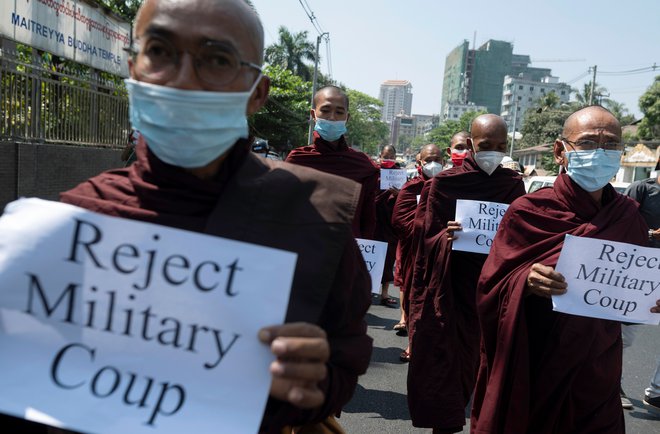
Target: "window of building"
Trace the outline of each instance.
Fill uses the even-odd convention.
[[[518,101],[521,101],[523,99],[521,98],[523,97],[519,96],[517,97]]]
[[[532,91],[534,90],[534,86],[530,86],[529,90]]]
[[[541,88],[540,91],[541,93],[545,93],[545,89],[543,88]]]
[[[518,88],[519,90],[523,90],[523,86],[521,85],[519,85]]]
[[[561,95],[565,95],[566,91],[564,90],[562,90],[561,93]]]
[[[529,97],[528,100],[528,102],[532,102],[532,97]]]

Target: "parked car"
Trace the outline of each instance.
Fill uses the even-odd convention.
[[[548,187],[553,185],[556,178],[556,176],[534,176],[529,178],[526,182],[526,189],[527,193],[531,193],[544,187]],[[618,193],[623,193],[630,184],[631,183],[625,182],[610,182]]]

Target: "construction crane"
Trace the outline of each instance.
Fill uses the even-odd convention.
[[[582,62],[587,60],[583,58],[568,58],[566,59],[531,59],[531,63],[552,62]]]

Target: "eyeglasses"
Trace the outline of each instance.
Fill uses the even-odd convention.
[[[188,52],[193,58],[193,66],[199,80],[211,86],[221,86],[232,82],[239,74],[242,67],[246,66],[261,72],[262,68],[255,64],[241,60],[239,56],[233,48],[221,43],[209,41],[202,44],[195,53],[185,50],[178,50],[169,40],[159,37],[150,36],[142,46],[138,41],[135,48],[130,50],[135,59],[136,73],[143,78],[159,81],[166,81],[174,77],[180,65],[183,52]]]
[[[600,148],[605,150],[622,151],[624,147],[623,143],[619,142],[614,142],[600,143],[590,140],[583,140],[571,141],[565,138],[561,140],[570,145],[577,150],[594,150]]]

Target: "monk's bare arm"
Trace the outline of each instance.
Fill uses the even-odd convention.
[[[561,295],[565,293],[567,289],[567,284],[563,275],[555,270],[554,267],[543,265],[539,263],[534,263],[531,268],[526,280],[526,294],[529,295],[531,294],[543,297],[549,298],[554,295]]]

